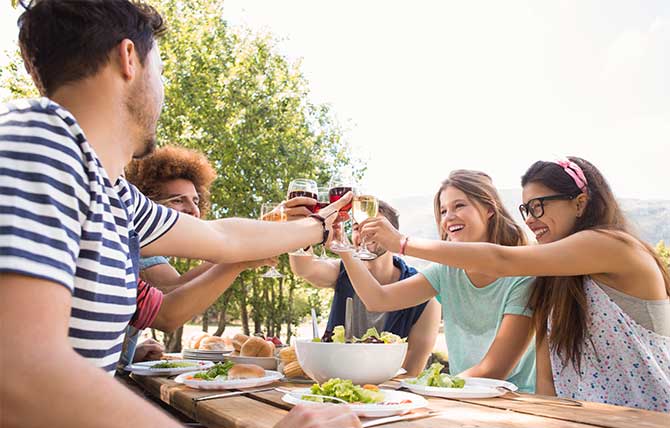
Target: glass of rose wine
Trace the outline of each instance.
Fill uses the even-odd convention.
[[[348,212],[353,205],[348,204],[339,210],[338,216],[333,225],[334,238],[331,243],[331,249],[336,252],[353,251],[354,247],[349,243],[343,223],[350,219]],[[340,173],[333,176],[329,183],[329,199],[330,203],[334,203],[348,192],[352,191],[353,187],[353,177],[345,173]]]
[[[287,199],[292,199],[298,197],[305,197],[317,200],[318,189],[317,184],[314,180],[300,178],[302,179],[295,179],[290,182],[287,194]],[[301,248],[288,254],[295,256],[311,256],[311,254]],[[307,207],[313,212],[318,212],[318,203]]]
[[[378,202],[377,198],[369,194],[362,189],[357,189],[352,203],[352,212],[354,221],[359,225],[367,219],[376,217],[378,213]],[[362,260],[372,260],[378,257],[377,255],[369,251],[366,246],[364,237],[363,237],[354,256]]]
[[[281,222],[286,221],[286,217],[282,204],[269,202],[261,204],[261,215],[260,219],[264,221],[272,221]],[[264,278],[281,278],[285,276],[281,272],[277,271],[275,267],[271,266],[262,276]]]

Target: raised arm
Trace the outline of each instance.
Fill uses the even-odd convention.
[[[301,256],[291,256],[290,254],[289,258],[291,270],[297,275],[304,279],[312,285],[318,288],[334,288],[339,274],[340,259],[328,259],[324,260],[311,257]]]
[[[636,281],[619,281],[610,285],[621,291],[637,297],[648,299],[661,299],[665,297],[664,287],[654,287],[662,282],[661,275],[652,257],[642,246],[627,235],[616,232],[582,231],[548,244],[511,247],[485,243],[462,243],[423,239],[411,237],[407,241],[405,254],[442,264],[499,277],[504,276],[563,276],[608,274],[612,277],[635,277]],[[364,235],[377,241],[391,251],[399,252],[403,236],[382,218],[366,220],[362,227]]]
[[[274,222],[235,218],[210,221],[204,221],[183,214],[173,227],[159,239],[143,248],[142,255],[166,255],[206,260],[215,263],[229,263],[273,257],[280,254],[321,242],[323,237],[323,226],[317,219],[309,218],[286,222]],[[335,212],[350,202],[352,195],[348,194],[319,212],[321,216],[325,217],[328,229],[332,229],[332,224],[336,217]]]
[[[244,270],[270,264],[277,263],[272,258],[253,262],[245,262],[227,265],[216,265],[187,283],[165,295],[158,313],[150,327],[170,332],[178,328],[194,316],[203,312],[224,292],[228,289],[238,275]]]
[[[145,281],[149,283],[163,292],[168,293],[192,280],[212,268],[214,265],[208,262],[204,262],[181,275],[175,268],[168,263],[162,263],[151,266],[140,271],[140,277]]]
[[[123,427],[132,426],[155,427],[180,427],[178,423],[129,391],[100,369],[93,366],[73,350],[67,338],[72,296],[66,288],[53,282],[14,274],[0,274],[0,324],[3,330],[0,340],[0,359],[3,365],[3,380],[0,384],[0,394],[3,408],[0,425],[7,427],[47,426],[52,427]],[[37,390],[44,404],[36,411],[35,394]],[[72,411],[74,405],[78,411]]]
[[[381,286],[360,260],[356,259],[351,252],[342,252],[341,257],[351,282],[357,294],[365,305],[368,311],[377,312],[387,312],[415,306],[428,300],[438,294],[424,276],[419,274],[395,283]]]

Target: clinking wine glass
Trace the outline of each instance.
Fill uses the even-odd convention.
[[[353,251],[354,247],[349,242],[345,232],[344,223],[351,218],[348,213],[352,206],[350,203],[340,209],[337,218],[333,224],[334,239],[331,243],[331,249],[336,252]],[[353,188],[353,179],[350,174],[341,173],[333,176],[329,183],[329,200],[331,204],[338,200]]]
[[[314,212],[318,213],[320,209],[324,208],[330,204],[329,189],[328,187],[318,187],[317,196],[317,204],[314,206],[316,207]],[[329,258],[326,254],[325,244],[321,246],[321,253],[318,259],[324,260]]]
[[[282,204],[269,202],[261,204],[261,215],[260,219],[264,221],[272,221],[281,222],[286,221],[286,217]],[[286,276],[276,270],[275,266],[271,266],[261,277],[266,278],[281,278]]]
[[[378,199],[361,189],[357,189],[353,199],[352,208],[353,219],[359,225],[367,219],[376,217],[378,213]],[[362,260],[373,260],[378,256],[366,249],[365,238],[363,237],[354,256]]]
[[[287,194],[287,198],[290,199],[298,197],[307,197],[318,201],[317,197],[318,189],[317,184],[313,179],[295,179],[290,182]],[[301,248],[288,254],[295,256],[311,256],[311,254]],[[307,207],[313,212],[317,212],[318,208],[318,204]]]

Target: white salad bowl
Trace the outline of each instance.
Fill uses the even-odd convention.
[[[394,377],[402,366],[407,350],[407,343],[382,344],[370,343],[337,343],[313,342],[309,339],[296,339],[295,344],[298,361],[304,372],[316,382],[321,383],[333,378],[348,379],[357,385],[382,383]]]

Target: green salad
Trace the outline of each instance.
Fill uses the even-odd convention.
[[[380,334],[375,327],[373,327],[368,329],[364,335],[360,338],[353,337],[352,343],[381,343],[385,344],[402,343],[406,342],[406,338],[403,338],[390,332],[384,331]],[[339,325],[339,326],[334,327],[332,335],[329,340],[324,340],[325,342],[340,343],[346,343],[344,326]],[[322,340],[316,337],[313,342],[321,342]]]
[[[167,369],[174,368],[195,367],[199,365],[197,363],[187,362],[185,362],[163,361],[161,362],[153,365],[149,368],[156,369]]]
[[[446,373],[441,373],[441,371],[444,367],[444,365],[437,363],[433,363],[430,367],[422,372],[417,378],[407,381],[409,383],[426,386],[452,388],[463,388],[465,385],[465,380],[456,376],[452,376]]]
[[[226,380],[228,375],[229,370],[234,366],[234,363],[230,361],[227,361],[222,363],[217,363],[206,371],[197,373],[193,375],[193,378],[205,380],[209,381],[218,380]]]
[[[321,384],[314,384],[309,391],[313,394],[339,398],[350,403],[355,403],[374,404],[383,402],[384,398],[384,393],[380,392],[378,388],[369,389],[353,384],[351,380],[344,380],[337,378],[333,378]],[[337,403],[337,401],[325,399],[319,397],[303,396],[302,399],[317,402],[332,402]]]

